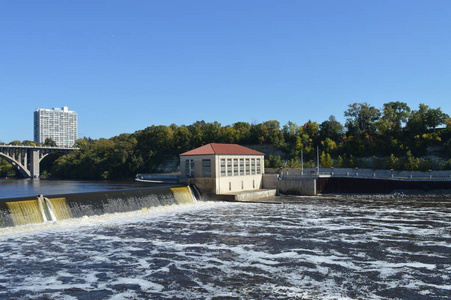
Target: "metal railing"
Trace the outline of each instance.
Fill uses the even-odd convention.
[[[378,179],[408,181],[451,181],[451,171],[430,171],[426,172],[414,171],[409,172],[407,171],[398,172],[393,170],[382,170],[360,169],[347,169],[321,168],[319,172],[315,169],[306,169],[302,171],[296,170],[282,170],[280,173],[280,177],[286,179],[306,178],[317,177],[330,177],[353,178]]]

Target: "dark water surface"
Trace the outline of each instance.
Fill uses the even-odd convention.
[[[451,204],[449,200],[404,198],[400,199],[329,199],[293,197],[297,204],[274,204],[201,202],[146,211],[77,219],[25,228],[11,228],[0,233],[0,299],[451,299]]]
[[[65,180],[46,180],[42,179],[38,180],[32,179],[0,179],[0,199],[22,197],[35,196],[41,194],[46,195],[91,192],[122,189],[129,188],[146,186],[150,186],[152,184],[137,182],[133,180],[125,181],[87,181]]]

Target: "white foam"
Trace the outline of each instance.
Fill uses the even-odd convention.
[[[128,285],[132,284],[139,285],[142,291],[152,291],[157,292],[161,291],[164,287],[164,286],[153,282],[137,278],[119,278],[112,282],[111,281],[111,285],[124,284]]]
[[[216,297],[243,298],[266,294],[279,298],[331,299],[351,299],[346,296],[352,289],[358,299],[385,299],[378,295],[378,291],[399,288],[408,289],[414,295],[433,295],[433,291],[450,289],[451,265],[442,263],[446,257],[442,247],[450,247],[445,235],[436,235],[443,226],[451,226],[451,219],[444,217],[434,226],[416,230],[421,222],[421,212],[416,211],[408,223],[404,221],[410,217],[401,210],[393,210],[402,217],[389,217],[389,210],[383,209],[377,215],[374,210],[356,208],[341,210],[352,216],[330,216],[341,212],[332,207],[323,210],[324,204],[304,206],[296,205],[284,207],[260,204],[226,203],[198,203],[156,210],[92,217],[36,226],[28,230],[1,234],[0,240],[0,261],[3,267],[0,271],[0,279],[11,293],[26,291],[48,298],[67,299],[60,291],[78,289],[82,291],[103,290],[115,294],[108,299],[135,299],[145,294],[155,293],[161,298],[212,299]],[[56,268],[52,274],[43,269],[39,272],[23,273],[11,272],[19,263],[21,267]],[[185,276],[193,284],[189,288],[182,285],[183,281],[175,276]],[[388,220],[378,222],[376,215],[383,216]],[[425,278],[436,277],[433,285]],[[233,284],[234,280],[240,280],[240,284]],[[441,250],[434,253],[436,245]],[[437,258],[440,264],[432,263]],[[163,284],[167,280],[173,280],[168,284]],[[422,251],[422,245],[429,246]],[[373,245],[381,245],[372,250]]]

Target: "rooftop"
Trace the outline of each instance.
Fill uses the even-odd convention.
[[[181,154],[181,156],[196,155],[264,155],[264,153],[259,152],[243,146],[236,144],[225,144],[211,143],[200,147]]]

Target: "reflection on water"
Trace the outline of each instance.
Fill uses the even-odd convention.
[[[153,185],[148,183],[142,183],[131,180],[129,181],[86,181],[64,180],[52,180],[18,179],[0,179],[0,199],[11,198],[34,196],[41,194],[45,195],[64,194],[101,191],[148,186]]]
[[[280,299],[449,299],[451,295],[451,203],[447,200],[404,199],[386,200],[364,200],[352,199],[330,200],[297,197],[292,199],[297,204],[261,204],[202,202],[141,212],[68,220],[58,223],[0,235],[0,297],[16,299]]]

